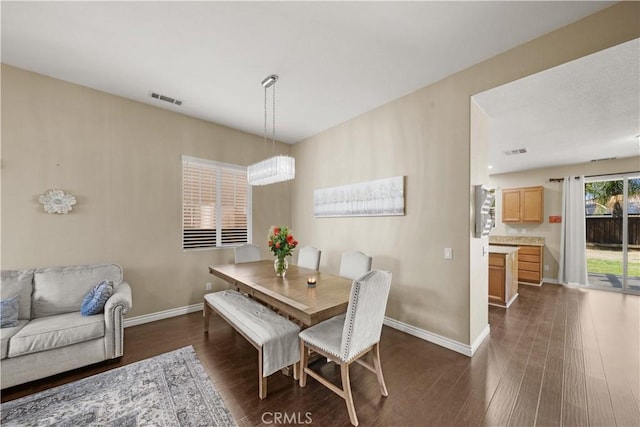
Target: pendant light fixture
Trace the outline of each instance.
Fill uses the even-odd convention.
[[[267,144],[267,89],[273,86],[272,91],[272,144],[274,155],[271,157],[257,163],[248,166],[247,171],[248,183],[253,186],[264,185],[295,179],[295,158],[285,155],[275,155],[275,84],[278,79],[278,75],[270,75],[261,82],[264,89],[264,135],[265,151]]]

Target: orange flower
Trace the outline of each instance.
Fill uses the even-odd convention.
[[[288,227],[284,226],[271,226],[269,230],[268,238],[268,246],[271,252],[279,259],[283,259],[284,257],[292,255],[292,251],[298,244],[298,242],[290,231]]]

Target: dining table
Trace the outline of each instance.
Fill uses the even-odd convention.
[[[251,262],[209,266],[209,273],[224,280],[249,296],[274,308],[280,313],[297,320],[305,327],[311,326],[347,311],[352,282],[351,280],[330,273],[311,270],[290,264],[284,277],[279,277],[275,274],[273,261],[266,260]],[[308,280],[315,278],[315,286],[309,286]]]

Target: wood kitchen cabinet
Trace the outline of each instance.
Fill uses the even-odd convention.
[[[497,246],[497,247],[490,246],[489,261],[489,275],[488,292],[489,304],[508,308],[518,295],[518,247]]]
[[[543,267],[542,253],[543,247],[539,246],[520,246],[518,262],[518,280],[521,282],[540,285],[542,281],[542,265]]]
[[[502,189],[502,222],[507,223],[542,223],[544,219],[544,186],[538,186],[536,187],[529,187],[506,189]]]
[[[526,284],[541,285],[543,278],[543,252],[544,246],[534,245],[508,245],[519,249],[517,261],[518,268],[516,273],[517,277],[517,281]],[[493,243],[493,247],[505,245],[507,244]]]

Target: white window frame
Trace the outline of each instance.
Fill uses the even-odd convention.
[[[181,164],[182,177],[181,188],[182,195],[181,234],[181,245],[184,252],[221,249],[237,247],[245,243],[222,244],[222,221],[218,220],[222,217],[221,190],[222,183],[220,177],[221,170],[240,171],[246,173],[248,167],[227,163],[182,155]],[[185,162],[212,168],[217,170],[218,176],[216,183],[216,241],[215,246],[211,246],[194,248],[184,248],[185,241],[184,238],[185,231],[184,222],[185,201],[184,186],[184,170]],[[253,239],[252,226],[252,187],[247,183],[247,219],[247,243],[252,243]]]

